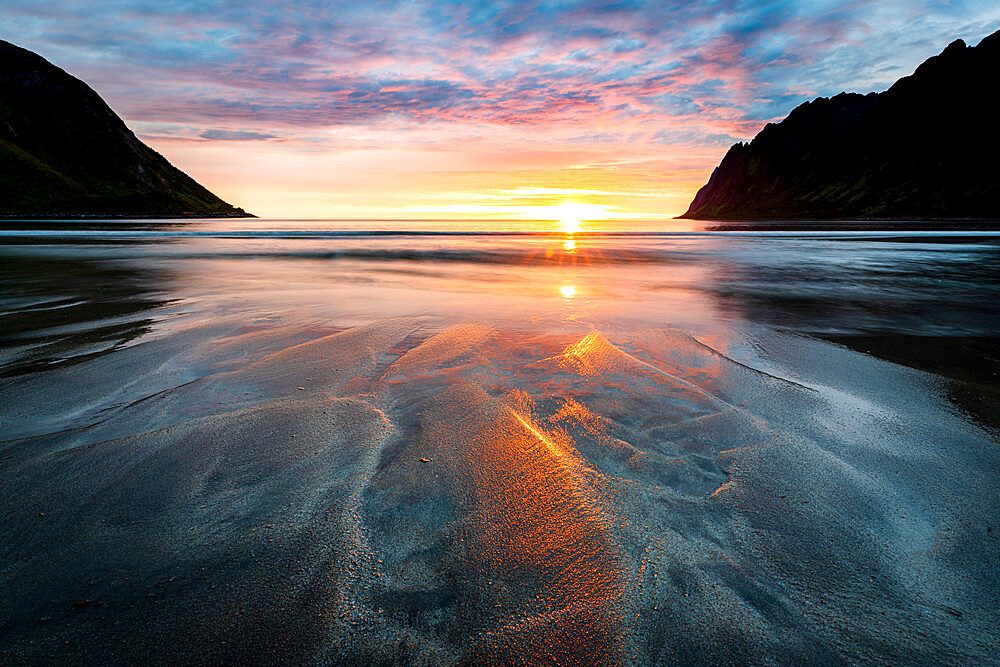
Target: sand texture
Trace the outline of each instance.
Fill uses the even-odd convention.
[[[673,328],[528,330],[473,323],[437,328],[407,316],[350,327],[275,326],[224,317],[76,364],[4,379],[0,388],[0,662],[427,664],[964,664],[995,662],[1000,638],[1000,452],[996,435],[966,418],[947,400],[941,379],[814,339],[750,325],[727,345],[753,351],[740,363],[716,350],[712,341]]]

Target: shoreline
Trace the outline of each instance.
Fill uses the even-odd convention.
[[[931,374],[949,381],[951,385],[947,395],[955,405],[966,412],[982,425],[1000,434],[1000,337],[968,336],[943,336],[869,333],[865,334],[810,334],[816,337],[889,362]],[[942,349],[948,349],[948,355],[942,355]]]

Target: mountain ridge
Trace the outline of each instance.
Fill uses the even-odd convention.
[[[793,109],[783,121],[767,124],[750,142],[733,145],[681,218],[726,220],[779,219],[1000,219],[1000,140],[990,126],[995,124],[991,91],[1000,83],[1000,30],[971,47],[957,39],[882,93],[843,93],[806,102]]]
[[[222,200],[137,138],[121,119],[90,86],[32,52],[0,39],[0,215],[10,217],[254,217]]]

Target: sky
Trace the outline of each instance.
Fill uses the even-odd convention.
[[[959,37],[971,45],[1000,28],[1000,4],[993,0],[801,0],[659,0],[400,1],[236,0],[5,0],[0,6],[0,37],[41,55],[92,86],[143,140],[224,199],[263,217],[386,219],[455,218],[664,218],[681,214],[732,143],[744,141],[806,100],[838,93],[880,91]]]

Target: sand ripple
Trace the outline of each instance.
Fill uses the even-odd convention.
[[[0,637],[10,656],[27,661],[67,655],[65,645],[86,659],[429,664],[589,664],[834,662],[845,656],[873,662],[960,662],[987,658],[998,627],[995,522],[1000,506],[992,480],[1000,469],[995,441],[948,410],[932,380],[830,345],[766,331],[744,341],[700,340],[678,330],[530,334],[471,323],[433,332],[409,317],[343,330],[251,330],[228,322],[90,361],[41,379],[26,376],[7,386],[25,404],[39,405],[34,423],[18,406],[5,408],[9,436],[0,446],[0,531]],[[771,366],[758,370],[718,351],[751,344]],[[129,386],[114,385],[117,372],[137,370]]]

